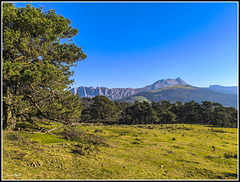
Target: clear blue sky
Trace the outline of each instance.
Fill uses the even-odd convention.
[[[124,2],[126,3],[114,2],[110,3],[104,2],[99,3],[67,2],[49,3],[44,2],[32,3],[33,7],[39,7],[43,6],[43,10],[55,9],[57,13],[72,21],[72,26],[78,29],[78,35],[72,40],[76,45],[81,46],[83,50],[87,55],[86,59],[78,63],[78,66],[73,69],[75,73],[73,77],[75,81],[72,87],[85,86],[102,86],[111,88],[115,87],[120,88],[130,87],[134,88],[143,87],[161,79],[181,77],[184,81],[193,86],[206,87],[213,84],[217,84],[225,86],[234,86],[238,85],[238,6],[237,2],[203,3],[192,2],[172,3],[161,2],[147,3],[140,2],[136,3]],[[15,3],[16,7],[23,6],[30,3]]]

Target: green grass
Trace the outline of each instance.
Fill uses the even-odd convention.
[[[148,102],[149,101],[146,97],[142,96],[137,96],[133,97],[134,100],[138,100],[140,102],[147,101]]]
[[[84,139],[87,140],[90,135],[92,140],[103,139],[109,145],[97,145],[91,146],[82,140],[68,140],[59,134],[65,129],[59,129],[50,134],[34,134],[25,131],[11,132],[3,131],[3,179],[237,179],[237,144],[237,129],[231,128],[220,128],[208,126],[179,124],[175,125],[134,125],[130,126],[124,125],[109,126],[99,125],[83,124],[76,127],[76,130],[80,130],[84,133]],[[56,124],[46,126],[52,129]]]
[[[167,87],[162,88],[157,90],[154,90],[148,91],[154,93],[162,91],[162,90],[175,89],[183,88],[184,89],[196,89],[196,87],[185,85],[177,84],[179,85],[175,85]]]

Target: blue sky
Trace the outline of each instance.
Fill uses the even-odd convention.
[[[198,3],[194,2],[190,3],[185,2],[179,3],[174,2],[170,3],[156,2],[151,3],[143,2],[134,3],[126,2],[125,3],[115,2],[109,3],[105,2],[97,3],[69,2],[62,2],[54,3],[40,2],[36,3],[32,2],[33,7],[39,7],[43,6],[43,10],[55,9],[57,13],[72,21],[72,26],[78,29],[78,35],[73,38],[73,42],[77,45],[82,47],[83,51],[87,54],[87,58],[79,63],[77,67],[73,68],[75,72],[73,78],[75,81],[72,87],[85,86],[91,86],[95,87],[100,86],[112,88],[123,88],[127,87],[136,88],[142,87],[151,84],[160,79],[174,78],[181,77],[184,81],[193,86],[206,87],[215,84],[226,86],[238,86],[238,4],[233,2],[222,3]],[[23,6],[29,3],[15,3],[16,7]]]

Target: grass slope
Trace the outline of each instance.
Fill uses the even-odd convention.
[[[141,102],[146,101],[148,102],[149,101],[146,97],[140,96],[136,96],[132,98],[135,100],[137,100]]]
[[[11,132],[3,131],[3,179],[237,179],[237,129],[229,128],[220,128],[198,125],[184,125],[180,124],[174,125],[134,125],[130,126],[122,125],[110,126],[83,124],[76,127],[76,131],[82,130],[87,134],[91,134],[97,137],[105,139],[108,145],[96,145],[91,149],[86,150],[88,144],[75,140],[76,141],[67,140],[58,134],[65,129],[54,130],[56,132],[49,134],[35,134],[25,131]],[[85,150],[91,152],[83,154],[78,152],[75,152],[78,145],[85,146]],[[52,123],[48,128],[55,127]]]

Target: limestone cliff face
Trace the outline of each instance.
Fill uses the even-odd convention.
[[[160,80],[156,82],[151,85],[141,88],[134,89],[132,88],[114,88],[110,89],[105,87],[96,87],[98,88],[90,87],[85,87],[81,86],[77,88],[73,88],[72,91],[72,92],[74,95],[78,94],[80,98],[81,97],[87,97],[92,98],[96,96],[97,95],[103,95],[113,100],[121,99],[125,97],[130,96],[137,93],[145,91],[156,90],[161,88],[176,85],[178,84],[189,85],[180,78],[176,78],[178,79],[170,79]]]
[[[79,86],[81,87],[71,89],[74,95],[78,94],[80,98],[81,97],[87,97],[92,98],[96,96],[97,95],[102,95],[106,96],[112,100],[115,100],[120,99],[124,97],[130,96],[139,92],[141,91],[139,89],[125,88],[114,88],[110,89],[105,87],[99,87],[95,88],[91,87],[87,87]]]

